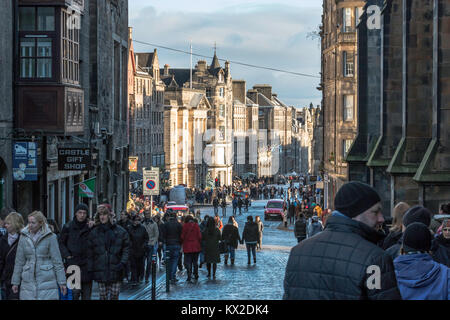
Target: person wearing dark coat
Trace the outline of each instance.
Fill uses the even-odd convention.
[[[88,270],[92,280],[97,281],[99,286],[99,290],[100,300],[118,300],[124,271],[129,259],[130,243],[128,231],[113,222],[113,217],[108,207],[104,205],[100,205],[97,209],[97,213],[95,218],[96,224],[89,233],[88,240]]]
[[[315,236],[300,242],[291,250],[286,268],[283,300],[372,300],[385,299],[389,300],[402,299],[398,288],[392,258],[375,244],[381,238],[376,226],[382,224],[384,220],[381,208],[381,199],[375,190],[371,186],[359,182],[353,181],[343,185],[336,194],[334,202],[335,211],[332,216],[328,218],[326,228]],[[374,274],[378,275],[378,280],[374,281]],[[375,267],[375,273],[371,270]]]
[[[242,211],[243,201],[241,197],[239,197],[238,200],[237,204],[239,209],[239,215],[242,215]]]
[[[0,286],[2,289],[2,300],[19,300],[19,294],[12,291],[12,286],[11,282],[14,271],[15,261],[17,249],[20,237],[20,232],[24,225],[23,217],[18,212],[11,212],[5,219],[6,234],[0,237]]]
[[[253,254],[253,262],[256,263],[256,246],[258,242],[260,237],[260,233],[259,228],[257,223],[253,221],[253,217],[251,216],[247,216],[247,221],[244,227],[242,238],[242,242],[245,242],[247,250],[248,260],[248,265],[252,264],[251,263],[251,257]]]
[[[162,225],[161,230],[165,245],[169,255],[168,259],[169,259],[167,267],[169,268],[170,274],[170,280],[174,285],[178,280],[176,278],[176,274],[181,247],[181,243],[182,225],[177,219],[175,213],[169,215],[168,221]]]
[[[450,220],[444,220],[442,224],[442,233],[433,239],[431,248],[432,256],[435,261],[448,267],[450,267]]]
[[[400,237],[398,242],[384,251],[390,255],[393,260],[400,255],[400,251],[403,238],[403,233],[409,225],[415,222],[420,222],[424,224],[429,227],[430,225],[432,215],[430,211],[426,208],[420,205],[416,205],[408,209],[405,213],[402,223],[402,236]]]
[[[148,233],[146,229],[141,223],[140,217],[137,215],[132,218],[132,224],[128,231],[130,240],[130,250],[129,257],[131,269],[131,284],[136,284],[141,281],[144,276],[144,261],[147,248],[147,244],[149,239]]]
[[[402,242],[401,253],[394,261],[396,277],[401,295],[404,300],[450,300],[450,268],[433,260],[429,253],[430,252],[432,237],[429,227],[420,222],[416,222],[408,225],[402,237]]]
[[[61,254],[66,270],[69,266],[74,265],[80,267],[81,275],[81,289],[73,289],[72,295],[74,300],[90,300],[92,291],[92,282],[89,276],[88,267],[88,238],[90,230],[89,221],[89,209],[86,204],[81,203],[76,206],[74,219],[68,223],[63,227],[58,240]]]
[[[214,197],[213,201],[214,213],[214,214],[218,214],[219,201],[217,197]]]
[[[187,216],[184,224],[182,228],[181,239],[183,248],[184,258],[184,264],[187,271],[187,281],[190,282],[193,273],[195,279],[198,279],[198,258],[201,251],[201,244],[202,238],[199,225],[195,221],[193,217]]]
[[[241,242],[241,241],[238,229],[234,224],[234,219],[232,215],[230,218],[229,216],[228,222],[224,227],[222,233],[222,240],[225,241],[227,246],[228,250],[224,257],[224,262],[226,266],[228,262],[228,258],[230,255],[230,259],[231,265],[234,265],[235,259],[235,251],[238,247],[238,243]]]
[[[213,280],[216,276],[217,263],[220,263],[219,242],[221,238],[221,234],[219,229],[216,226],[214,219],[209,218],[207,222],[206,228],[202,234],[202,238],[205,244],[205,261],[207,265],[208,274],[207,277],[210,278],[211,276],[211,264],[213,268]]]
[[[300,213],[298,218],[295,224],[294,229],[294,234],[298,241],[298,243],[299,243],[305,239],[306,239],[307,235],[307,223],[305,217],[304,219],[303,213]]]

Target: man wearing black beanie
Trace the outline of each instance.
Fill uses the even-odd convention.
[[[64,261],[66,270],[70,265],[74,265],[80,267],[81,273],[81,289],[73,289],[73,300],[91,300],[92,282],[89,276],[87,268],[88,259],[87,250],[87,238],[92,226],[89,223],[89,209],[87,205],[82,202],[75,207],[74,214],[74,219],[65,225],[62,230],[59,239],[58,238],[61,255]]]
[[[384,235],[376,229],[384,222],[380,197],[372,187],[364,183],[353,181],[343,185],[336,194],[334,204],[336,209],[328,219],[325,230],[315,236],[303,241],[292,249],[288,261],[284,282],[284,299],[315,300],[329,299],[334,300],[367,299],[374,300],[383,299],[392,300],[401,298],[397,285],[392,259],[376,244]]]
[[[427,225],[419,222],[415,222],[408,225],[403,234],[401,250],[401,255],[394,260],[395,271],[399,289],[404,300],[450,300],[450,271],[448,267],[433,260],[429,252],[431,247],[432,235]]]
[[[406,211],[402,221],[402,232],[404,233],[406,229],[410,224],[414,223],[419,222],[429,227],[431,220],[432,215],[430,211],[426,208],[420,205],[417,205],[410,208]],[[400,255],[400,251],[403,240],[403,234],[398,242],[387,249],[386,248],[386,253],[390,255],[393,260]]]

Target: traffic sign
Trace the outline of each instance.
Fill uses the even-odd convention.
[[[143,171],[143,194],[146,195],[159,195],[160,191],[159,184],[159,169],[154,170],[156,169],[149,170],[144,168]]]

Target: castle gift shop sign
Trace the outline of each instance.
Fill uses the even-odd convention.
[[[90,148],[85,147],[83,144],[79,146],[64,146],[58,147],[58,170],[63,171],[77,171],[92,170],[91,161],[92,158]]]

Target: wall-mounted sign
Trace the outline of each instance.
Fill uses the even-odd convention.
[[[37,142],[16,141],[12,143],[13,151],[12,149],[13,159],[13,179],[16,181],[38,181],[38,174],[37,163],[38,159],[37,152]]]
[[[79,184],[79,196],[81,197],[90,198],[94,198],[95,194],[95,187],[96,179],[95,177],[84,181]]]
[[[89,148],[84,145],[73,145],[69,146],[58,146],[58,170],[63,171],[77,171],[92,170],[91,164],[92,160],[90,148]]]
[[[132,172],[137,172],[138,164],[138,157],[129,157],[129,171]]]

